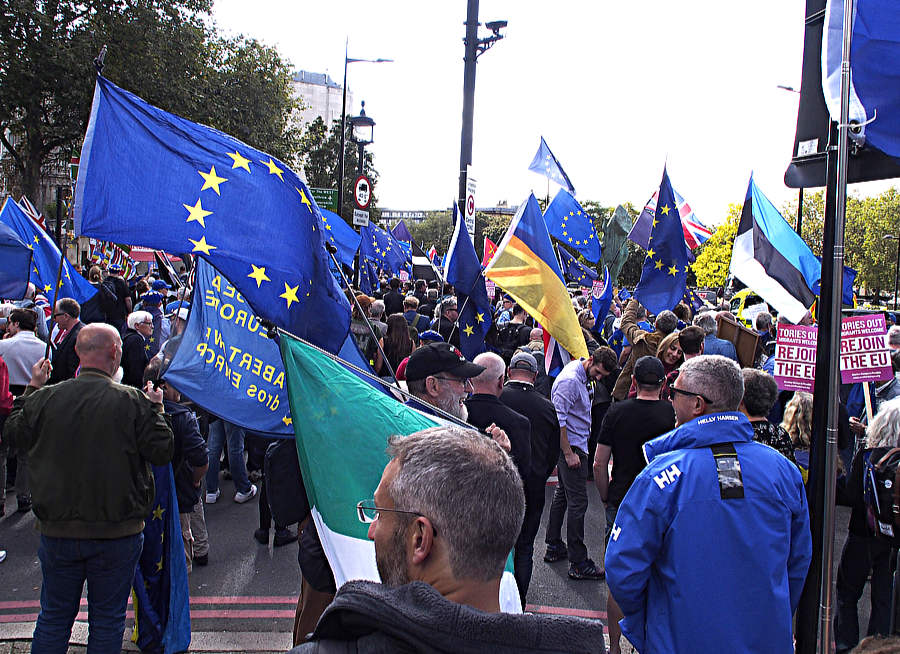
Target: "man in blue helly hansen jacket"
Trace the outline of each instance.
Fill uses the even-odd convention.
[[[811,538],[805,493],[798,468],[772,448],[753,441],[753,429],[744,415],[736,411],[743,394],[743,382],[739,366],[723,356],[699,356],[685,363],[671,390],[677,421],[676,429],[643,445],[648,466],[640,473],[619,507],[606,552],[605,564],[609,589],[623,611],[622,632],[641,654],[680,653],[793,653],[791,625],[792,615],[797,607],[811,557]]]

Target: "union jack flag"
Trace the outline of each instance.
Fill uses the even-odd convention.
[[[696,216],[690,206],[676,190],[675,197],[681,221],[686,244],[691,250],[696,248],[710,238],[712,231],[703,224]],[[647,249],[649,240],[650,228],[655,214],[658,191],[656,191],[648,201],[629,234],[629,239]]]

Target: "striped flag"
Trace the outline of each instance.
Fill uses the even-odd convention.
[[[682,196],[675,191],[674,193],[679,215],[681,219],[685,241],[689,248],[693,250],[710,238],[713,232],[702,223]],[[648,201],[628,235],[628,238],[646,250],[648,246],[650,230],[655,213],[659,193],[657,189]]]
[[[497,245],[492,240],[485,236],[484,238],[483,255],[481,264],[483,268],[487,267],[492,259],[497,250]]]

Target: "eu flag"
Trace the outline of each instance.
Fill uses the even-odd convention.
[[[359,290],[363,293],[370,296],[379,288],[379,281],[378,274],[371,260],[361,257],[359,266],[360,270]]]
[[[649,245],[638,285],[635,289],[634,297],[652,314],[675,307],[684,296],[688,267],[688,252],[673,190],[665,168],[659,190],[659,198],[649,238]]]
[[[88,128],[81,154],[75,206],[76,233],[115,242],[141,245],[169,252],[189,252],[207,259],[230,280],[259,316],[332,352],[340,348],[349,327],[350,307],[330,273],[323,231],[310,190],[287,165],[227,135],[156,108],[98,75]]]
[[[553,154],[542,136],[539,147],[528,169],[544,176],[558,184],[566,189],[571,193],[575,193],[574,187],[559,162]]]
[[[354,259],[360,245],[361,236],[337,214],[326,209],[319,208],[323,227],[326,239],[337,248],[336,256],[339,261],[350,268],[354,266]]]
[[[592,219],[583,209],[571,193],[561,188],[543,215],[549,233],[565,245],[575,249],[591,262],[597,262],[601,255],[601,245],[595,231]]]
[[[133,587],[135,626],[132,639],[142,651],[157,651],[169,654],[186,651],[191,640],[188,578],[173,474],[171,463],[163,466],[152,466],[155,485],[153,508],[145,523],[143,548],[134,576]]]
[[[399,241],[411,244],[414,240],[404,221],[401,219],[394,227],[391,231],[394,238]]]
[[[32,250],[32,258],[29,281],[35,284],[38,293],[44,293],[50,302],[53,302],[54,288],[59,268],[61,254],[59,248],[46,232],[30,218],[26,214],[19,205],[14,202],[11,197],[7,197],[0,212],[0,221],[12,229]],[[75,270],[66,258],[63,264],[62,276],[59,282],[58,298],[72,298],[82,304],[96,294],[97,290]]]
[[[565,277],[571,282],[576,282],[584,286],[589,286],[594,280],[598,279],[598,274],[593,270],[577,261],[565,248],[558,248],[561,258],[561,266]]]
[[[447,256],[446,280],[456,288],[459,312],[458,319],[458,327],[460,338],[460,350],[469,361],[485,350],[484,340],[491,326],[491,305],[487,295],[485,283],[480,263],[472,242],[458,213],[456,202],[453,206],[454,230]]]
[[[20,237],[8,226],[0,221],[0,297],[12,299],[23,299],[27,292],[27,285],[32,267],[32,251]]]
[[[367,226],[361,228],[360,257],[369,260],[378,268],[395,274],[405,267],[406,261],[406,254],[395,239],[389,233],[370,222]]]

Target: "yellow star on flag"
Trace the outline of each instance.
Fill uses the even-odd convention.
[[[647,251],[647,258],[648,256],[651,260],[656,253],[652,248]]]
[[[668,206],[666,205],[664,205],[660,210],[660,212],[664,215],[668,215],[669,210],[670,210]]]
[[[44,291],[49,293],[52,288],[52,285],[48,284],[44,286]]]
[[[266,274],[266,267],[259,267],[253,264],[251,264],[253,271],[252,273],[248,274],[248,276],[256,281],[258,288],[260,288],[263,281],[271,281],[269,277]]]
[[[663,260],[659,260],[655,262],[655,269],[658,270],[662,270],[664,265],[662,261]]]
[[[295,187],[301,197],[301,203],[305,205],[311,214],[312,212],[311,203],[303,190]]]
[[[652,222],[652,228],[657,226],[658,222],[655,218],[654,218]]]
[[[229,157],[231,157],[233,161],[232,169],[240,168],[244,168],[247,172],[251,172],[249,166],[250,160],[244,157],[236,150],[234,153],[227,153]]]
[[[200,198],[199,198],[194,206],[183,204],[184,208],[188,210],[189,215],[185,222],[198,221],[203,228],[205,228],[205,217],[212,214],[213,212],[204,210],[202,207]]]
[[[467,325],[462,331],[468,336],[472,336],[474,332],[474,329],[472,325]]]
[[[39,244],[39,238],[36,234],[34,237],[34,242],[35,244]]]
[[[293,302],[299,302],[297,295],[297,292],[299,288],[299,285],[291,287],[285,282],[284,284],[285,288],[285,292],[279,295],[279,297],[283,298],[287,301],[287,306],[289,309]]]
[[[668,273],[673,276],[676,276],[678,272],[678,269],[676,265],[674,265],[670,267],[669,266]]]
[[[156,564],[156,571],[159,572],[163,570],[163,559],[161,558]]]
[[[162,519],[163,514],[165,510],[161,505],[159,505],[153,510],[152,515],[153,515],[153,519]]]
[[[202,236],[200,240],[196,241],[192,239],[188,239],[194,246],[192,252],[201,252],[207,255],[210,255],[212,249],[217,249],[217,247],[209,244],[205,241],[205,236]]]
[[[293,418],[286,416],[282,418],[282,422],[287,426],[291,426],[292,424],[292,419]]]
[[[268,167],[269,173],[276,175],[283,181],[283,170],[278,167],[271,158],[266,162],[260,162]]]
[[[209,173],[198,172],[205,180],[204,184],[201,189],[201,192],[206,189],[211,188],[215,191],[217,195],[220,195],[219,185],[227,181],[226,178],[219,177],[216,173],[215,167],[211,165],[211,169]]]
[[[481,313],[476,313],[475,317],[477,322],[481,323],[485,321],[483,312]]]

